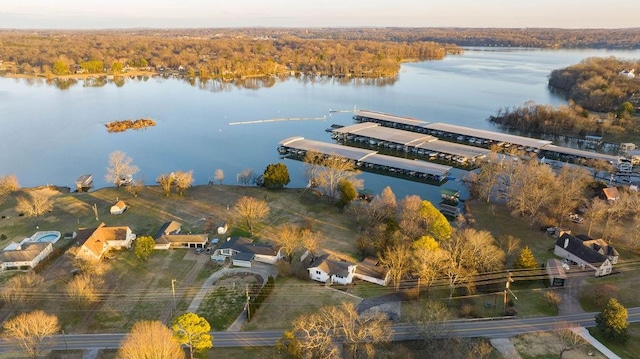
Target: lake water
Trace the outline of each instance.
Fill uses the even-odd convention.
[[[0,78],[0,175],[15,174],[23,187],[51,184],[73,187],[75,179],[81,174],[92,173],[96,187],[108,186],[104,179],[110,153],[117,150],[125,152],[141,170],[137,176],[150,185],[159,174],[180,170],[193,170],[196,184],[207,184],[218,167],[225,172],[225,184],[236,184],[236,174],[248,167],[261,174],[268,164],[281,161],[276,150],[278,141],[293,135],[330,142],[330,135],[323,130],[335,123],[345,125],[352,123],[351,113],[329,114],[329,110],[367,109],[414,117],[428,121],[446,122],[478,128],[496,130],[486,119],[501,107],[520,105],[527,101],[557,105],[566,101],[547,90],[547,77],[553,69],[564,67],[591,56],[612,56],[640,59],[640,51],[507,49],[476,48],[440,61],[403,64],[398,80],[388,85],[369,85],[356,81],[345,83],[330,79],[317,80],[287,79],[267,88],[251,89],[228,86],[221,87],[213,83],[192,85],[180,79],[128,79],[121,87],[111,83],[98,87],[80,83],[63,90],[39,80]],[[439,187],[364,173],[365,186],[378,193],[389,184],[399,198],[412,193],[435,201],[439,196]],[[156,120],[157,126],[140,131],[108,134],[103,124],[109,121],[150,117]],[[301,163],[285,159],[292,179],[290,187],[305,186]],[[289,121],[243,125],[228,125],[233,122],[300,117],[308,118],[327,116],[326,120]],[[462,188],[458,181],[449,181],[445,188]],[[457,179],[464,176],[464,171],[453,171]]]

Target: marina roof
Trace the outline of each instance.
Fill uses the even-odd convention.
[[[468,158],[473,158],[485,156],[492,152],[488,149],[477,147],[464,145],[451,142],[443,141],[437,140],[439,141],[426,142],[415,147],[422,149],[450,154],[457,156],[462,156]]]
[[[473,137],[520,145],[528,147],[539,148],[552,143],[551,141],[507,134],[492,131],[476,129],[467,127],[443,123],[428,123],[425,127],[429,129],[436,130]]]
[[[378,124],[365,122],[343,127],[333,131],[334,133],[345,134],[352,134],[391,142],[399,144],[415,146],[421,143],[438,140],[436,138],[430,135],[423,134],[381,126]]]
[[[566,155],[571,155],[579,157],[602,160],[609,162],[616,163],[621,157],[594,152],[577,149],[570,148],[553,145],[548,145],[543,148],[543,150],[548,151],[560,153]]]
[[[305,139],[302,137],[292,137],[279,142],[279,146],[286,146],[295,148],[300,150],[323,153],[324,154],[329,155],[333,154],[342,157],[354,160],[359,160],[369,155],[376,153],[376,151],[344,146],[342,145]]]
[[[354,117],[361,117],[380,120],[400,123],[410,125],[423,127],[424,125],[428,124],[428,122],[409,117],[405,117],[388,114],[379,112],[364,110],[359,110],[354,112]]]
[[[430,174],[440,176],[446,176],[452,167],[418,160],[414,160],[378,154],[372,154],[361,161],[376,165],[385,166]]]

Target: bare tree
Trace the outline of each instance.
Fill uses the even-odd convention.
[[[116,356],[117,359],[186,359],[185,354],[179,343],[173,336],[173,332],[160,321],[140,321],[135,323],[131,331],[123,340]]]
[[[385,249],[381,257],[380,261],[382,265],[389,269],[390,273],[390,279],[396,290],[398,290],[403,279],[410,271],[411,260],[412,255],[410,247],[404,244],[396,247],[389,247]]]
[[[554,326],[553,333],[557,340],[557,348],[559,352],[558,358],[562,359],[565,352],[577,349],[587,344],[586,340],[581,336],[574,331],[579,328],[576,324],[564,322],[561,322]]]
[[[216,169],[214,173],[214,181],[216,181],[221,185],[222,185],[224,178],[224,173],[222,169]]]
[[[70,300],[82,305],[87,305],[96,302],[99,298],[99,290],[103,282],[101,277],[85,272],[79,275],[74,276],[72,280],[67,283],[65,287],[65,291]]]
[[[598,198],[594,198],[590,203],[585,213],[585,217],[589,223],[588,228],[587,235],[590,236],[594,224],[595,224],[602,220],[605,216],[609,207],[606,201]]]
[[[193,171],[190,170],[186,172],[180,171],[176,171],[174,174],[174,184],[178,193],[182,196],[185,190],[190,189],[194,181],[193,176]]]
[[[45,343],[46,338],[59,330],[58,319],[55,315],[50,315],[41,310],[37,310],[27,313],[22,313],[4,323],[3,328],[5,337],[19,345],[27,354],[30,358],[37,359],[40,355],[42,351],[42,347]]]
[[[274,237],[274,242],[279,245],[287,256],[290,264],[293,258],[293,254],[296,250],[300,248],[302,243],[301,232],[299,228],[291,224],[288,223],[281,226],[278,231],[278,235]]]
[[[469,228],[465,228],[454,233],[450,240],[444,243],[443,247],[451,253],[455,257],[455,261],[460,263],[472,272],[491,272],[501,270],[504,265],[505,255],[503,251],[495,245],[495,240],[490,232]]]
[[[400,230],[411,239],[417,239],[425,233],[425,229],[422,225],[423,219],[420,212],[422,208],[422,199],[417,195],[412,195],[406,197],[400,201],[399,205],[398,222]]]
[[[562,226],[564,221],[568,218],[570,212],[575,210],[585,197],[585,193],[590,177],[587,171],[579,168],[578,169],[565,165],[560,171],[556,177],[554,187],[552,203],[549,207],[552,214],[554,214],[559,226]]]
[[[552,170],[549,166],[532,161],[511,161],[511,165],[508,169],[508,197],[507,204],[514,214],[529,217],[531,224],[537,220],[542,208],[544,208],[551,203],[554,194],[553,183],[555,183],[555,176]]]
[[[107,172],[105,176],[105,180],[110,183],[112,183],[116,186],[119,187],[123,184],[126,179],[131,178],[139,171],[138,167],[134,165],[132,159],[128,157],[124,152],[120,151],[115,151],[110,154],[109,159],[109,167],[107,167]]]
[[[253,234],[253,225],[254,221],[259,220],[265,217],[269,214],[269,209],[268,205],[266,201],[259,200],[253,197],[244,196],[239,198],[234,207],[235,211],[242,217],[245,219],[248,228],[251,234]]]
[[[303,229],[300,234],[301,236],[302,245],[313,257],[317,253],[321,245],[321,240],[318,234],[314,232],[309,229]]]
[[[499,184],[499,177],[502,167],[502,163],[497,154],[498,153],[492,152],[487,158],[486,163],[480,168],[478,172],[470,172],[467,178],[467,182],[469,185],[471,194],[476,198],[480,198],[484,200],[488,203],[490,202],[492,193]]]
[[[173,172],[169,174],[162,174],[158,176],[156,180],[159,184],[165,193],[166,197],[167,196],[171,193],[171,189],[175,181],[175,175]]]
[[[6,304],[15,305],[24,305],[28,300],[32,300],[34,296],[37,296],[44,282],[44,278],[32,271],[25,274],[17,275],[8,279],[4,285],[0,295]]]
[[[29,217],[37,217],[53,209],[53,203],[49,196],[44,193],[37,191],[32,191],[28,193],[29,197],[28,198],[23,196],[17,198],[17,204],[15,208],[17,212],[22,213]]]
[[[240,184],[247,185],[251,183],[254,179],[254,173],[252,169],[248,168],[244,169],[241,173],[237,174],[237,180]]]
[[[427,347],[427,351],[431,351],[441,346],[442,342],[451,336],[451,329],[448,322],[451,316],[449,310],[444,304],[439,301],[428,300],[419,306],[412,309],[407,313],[411,323],[417,327],[419,332]],[[443,357],[440,352],[429,357]]]
[[[7,176],[0,177],[0,198],[8,194],[10,194],[16,191],[20,188],[17,177],[14,175],[5,175]]]
[[[355,169],[355,165],[353,161],[344,158],[333,154],[326,156],[311,152],[307,152],[303,160],[305,163],[305,175],[311,184],[322,189],[325,195],[334,201],[337,197],[339,184],[343,181],[351,183],[356,190],[361,189],[363,185],[363,181],[356,177],[361,173]]]
[[[299,317],[294,322],[294,331],[306,340],[299,341],[306,357],[337,358],[341,357],[339,348],[336,342],[339,337],[351,358],[366,357],[372,357],[373,351],[376,344],[388,342],[391,338],[390,322],[382,313],[358,315],[353,303],[343,303],[342,305],[322,308],[316,313]]]
[[[411,263],[412,273],[420,279],[420,287],[424,286],[429,290],[431,286],[441,275],[440,264],[446,260],[447,254],[442,250],[438,248],[434,249],[430,249],[422,247],[416,248],[414,246],[414,251]]]
[[[144,181],[140,179],[136,180],[134,180],[131,184],[125,187],[127,192],[137,198],[139,193],[144,189]]]

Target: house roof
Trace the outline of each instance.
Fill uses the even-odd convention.
[[[609,188],[605,188],[602,190],[604,195],[607,200],[615,200],[619,198],[620,198],[620,194],[619,190],[615,187],[607,187]]]
[[[16,262],[31,261],[41,253],[46,248],[53,244],[46,242],[28,242],[21,245],[21,250],[6,250],[0,251],[0,262]]]
[[[249,262],[253,260],[255,256],[253,253],[240,252],[231,258],[234,260],[244,261],[248,261]]]
[[[115,207],[119,209],[123,209],[126,208],[126,203],[122,200],[118,200],[112,207],[112,208]]]
[[[230,237],[229,239],[221,244],[218,249],[232,249],[240,252],[274,256],[277,255],[278,249],[268,244],[258,244],[254,243],[249,239],[242,237]]]
[[[309,265],[308,269],[316,268],[320,269],[329,275],[334,275],[345,278],[349,275],[349,267],[354,264],[344,261],[340,261],[329,259],[329,255],[323,255],[318,257]]]
[[[82,245],[99,257],[101,256],[104,250],[105,246],[104,246],[108,241],[119,240],[126,240],[127,232],[128,227],[124,226],[118,227],[106,227],[105,223],[101,223],[90,235],[84,242]]]
[[[583,241],[569,234],[564,233],[556,242],[555,245],[560,247],[588,263],[601,265],[600,264],[607,260],[607,257],[595,250],[583,244]]]
[[[208,239],[208,234],[175,234],[173,235],[163,235],[155,240],[157,244],[178,243],[205,243]]]
[[[175,221],[171,221],[169,222],[165,222],[156,233],[153,238],[157,240],[162,236],[168,234],[175,234],[179,232],[181,228],[181,223]]]
[[[357,274],[364,275],[370,277],[379,279],[384,280],[387,273],[388,269],[378,265],[378,258],[368,257],[363,260],[363,261],[358,263],[355,272]]]

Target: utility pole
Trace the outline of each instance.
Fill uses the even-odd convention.
[[[505,288],[504,290],[503,309],[503,314],[505,314],[506,316],[508,297],[508,292],[510,292],[509,286],[510,288],[510,283],[514,281],[512,278],[512,276],[511,272],[508,272],[508,275]]]
[[[248,288],[248,283],[245,288],[246,298],[247,299],[246,306],[247,314],[247,318],[250,322],[251,318],[250,301],[250,298]]]
[[[175,287],[176,279],[172,279],[171,282],[173,298],[173,310],[175,313],[176,309],[176,304]]]
[[[72,357],[70,355],[69,348],[67,343],[65,334],[64,330],[62,330],[62,334],[66,349],[67,354],[67,358],[68,358]]]

